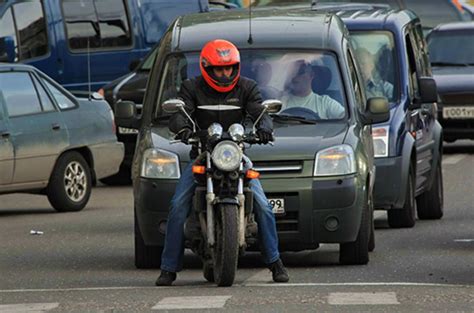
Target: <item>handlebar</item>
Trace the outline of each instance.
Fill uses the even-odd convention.
[[[261,144],[260,138],[259,138],[257,134],[253,133],[249,133],[249,134],[244,135],[242,142],[249,144]],[[199,137],[195,132],[194,136],[189,139],[186,144],[192,144],[199,143]],[[179,139],[174,139],[169,141],[170,144],[173,144],[182,143],[183,141]],[[272,147],[275,144],[271,141],[267,143],[271,145]]]

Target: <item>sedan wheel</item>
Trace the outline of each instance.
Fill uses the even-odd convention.
[[[48,199],[53,207],[59,212],[76,211],[82,210],[88,202],[91,192],[92,183],[90,169],[87,163],[80,153],[76,152],[67,152],[60,157],[57,162],[50,178],[47,189],[47,193]]]

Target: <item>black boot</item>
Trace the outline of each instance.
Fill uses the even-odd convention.
[[[289,281],[289,277],[288,273],[281,260],[282,259],[279,259],[275,262],[270,264],[269,267],[272,273],[272,277],[274,282],[284,283]]]
[[[155,285],[158,286],[171,286],[174,281],[176,280],[177,274],[174,272],[170,272],[163,270],[162,269],[160,275],[156,281]]]

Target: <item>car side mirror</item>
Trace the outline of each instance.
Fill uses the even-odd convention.
[[[389,120],[390,116],[390,112],[388,99],[384,97],[374,97],[367,100],[366,111],[364,115],[364,124],[375,124],[385,122]]]
[[[0,62],[7,62],[11,63],[15,61],[15,44],[14,40],[12,36],[6,36],[2,38],[0,38]]]
[[[171,99],[164,101],[162,104],[162,108],[164,111],[164,112],[172,114],[176,113],[181,110],[184,109],[185,104],[182,100],[178,99]]]
[[[136,115],[136,104],[131,101],[124,101],[120,100],[115,103],[115,108],[114,112],[117,125],[123,127],[137,129],[139,128],[139,123],[140,119]]]
[[[277,113],[281,110],[282,106],[282,102],[280,100],[274,99],[267,99],[269,100],[265,100],[262,104],[266,109],[266,112],[271,113]]]
[[[419,87],[421,99],[422,104],[423,103],[430,103],[437,102],[438,98],[438,95],[436,82],[433,78],[429,77],[420,77],[419,80]]]
[[[141,59],[136,59],[132,60],[129,64],[129,70],[131,71],[135,71],[140,63],[141,63]]]

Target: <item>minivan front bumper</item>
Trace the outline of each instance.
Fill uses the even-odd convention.
[[[358,175],[320,179],[313,178],[273,179],[260,179],[268,199],[277,198],[285,200],[285,215],[276,215],[277,227],[281,251],[297,251],[317,248],[320,243],[338,243],[355,241],[359,230],[363,205],[365,200],[366,182],[361,180]],[[175,190],[177,180],[153,180],[140,178],[134,183],[136,216],[146,245],[153,245],[162,246],[164,241],[164,227],[168,214],[169,204]]]

